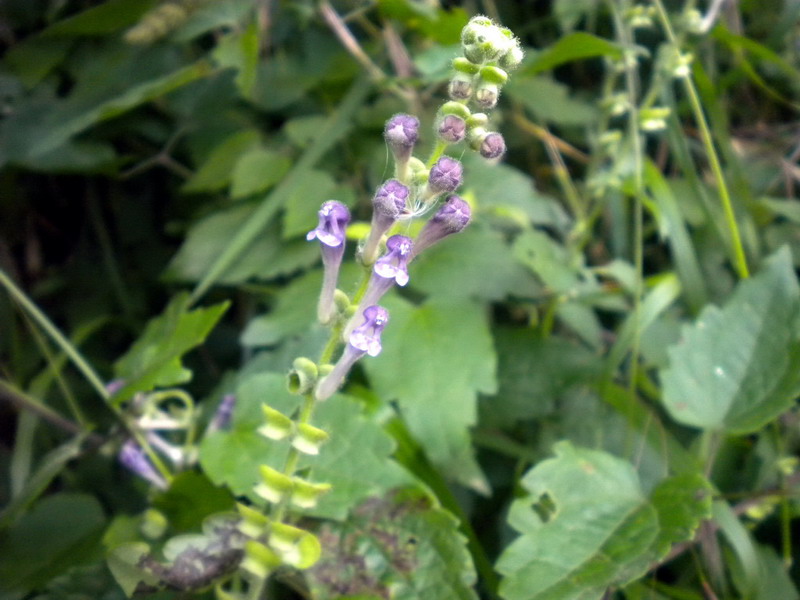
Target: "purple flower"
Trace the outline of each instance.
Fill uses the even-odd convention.
[[[119,451],[118,458],[121,464],[131,471],[149,482],[160,489],[166,489],[168,486],[166,480],[156,470],[143,450],[134,439],[128,439],[123,445]]]
[[[224,429],[230,424],[236,403],[236,396],[233,394],[226,394],[223,398],[218,407],[208,426],[207,433]]]
[[[441,140],[450,143],[457,143],[463,140],[466,134],[466,121],[457,115],[446,115],[438,124],[437,132]]]
[[[487,159],[496,159],[502,156],[506,151],[506,147],[504,139],[501,133],[493,132],[486,135],[480,145],[479,151],[482,156]]]
[[[334,200],[330,200],[323,203],[318,213],[319,217],[319,223],[316,229],[309,232],[306,237],[309,242],[316,238],[324,245],[331,247],[336,247],[344,245],[345,235],[345,229],[350,220],[350,213],[347,207],[340,202]]]
[[[413,244],[410,238],[400,235],[394,235],[387,240],[387,253],[375,262],[374,269],[374,273],[383,278],[395,281],[399,286],[405,286],[409,279],[407,268],[407,264],[411,254]]]
[[[427,248],[437,243],[447,236],[461,231],[469,224],[471,217],[471,210],[469,204],[458,196],[452,194],[430,220],[425,225],[415,240],[412,248],[411,259]]]
[[[375,305],[370,305],[361,314],[363,322],[359,327],[355,328],[349,336],[347,344],[342,355],[330,373],[319,382],[314,395],[318,401],[325,400],[335,393],[356,361],[366,354],[377,357],[381,350],[381,334],[389,319],[388,311],[382,307]]]
[[[428,189],[434,195],[445,193],[453,192],[461,185],[463,172],[463,168],[461,162],[448,156],[442,156],[433,166],[430,171],[428,182]]]
[[[364,264],[369,265],[374,263],[382,236],[389,230],[406,207],[406,201],[409,195],[409,188],[398,181],[392,179],[384,183],[377,191],[373,199],[373,214],[370,232],[361,252],[361,259]]]
[[[333,318],[335,314],[334,297],[338,275],[345,248],[345,233],[346,227],[350,220],[350,213],[346,206],[340,202],[331,200],[323,203],[319,212],[319,223],[317,228],[308,233],[307,240],[311,241],[316,238],[320,241],[324,269],[323,282],[318,307],[318,318],[321,323],[328,324]]]

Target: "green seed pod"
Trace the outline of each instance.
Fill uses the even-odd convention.
[[[254,487],[254,492],[258,495],[269,502],[276,504],[282,500],[285,495],[290,494],[293,486],[292,479],[286,475],[266,465],[259,465],[262,482]]]
[[[484,113],[473,113],[466,121],[467,127],[470,132],[477,127],[486,127],[489,121],[488,116]]]
[[[245,544],[244,553],[244,557],[240,566],[244,570],[259,578],[264,579],[272,572],[283,564],[280,556],[270,548],[262,543],[254,540],[248,540]]]
[[[250,538],[256,538],[264,534],[268,527],[269,523],[269,519],[262,513],[255,509],[237,502],[237,510],[242,518],[241,522],[238,525],[238,530],[244,535]]]
[[[282,523],[273,523],[271,529],[269,540],[270,547],[281,556],[284,563],[299,569],[305,569],[316,563],[321,554],[321,546],[317,538],[312,534],[304,530]]]
[[[500,86],[504,85],[507,82],[508,76],[507,72],[498,67],[490,66],[485,66],[480,69],[480,77],[485,82],[496,84]]]
[[[329,439],[328,433],[323,430],[307,424],[300,424],[297,428],[297,432],[292,442],[292,446],[302,453],[310,455],[317,455],[321,446]]]
[[[471,113],[470,109],[464,104],[460,102],[450,101],[441,106],[439,110],[439,115],[452,115],[457,116],[465,120],[470,117]]]
[[[293,394],[306,394],[311,392],[315,386],[318,375],[318,370],[316,364],[308,358],[302,357],[298,357],[293,363],[293,369],[288,373],[287,384],[288,390]]]
[[[262,404],[262,409],[265,421],[265,424],[258,428],[258,433],[269,439],[277,441],[285,438],[291,434],[294,428],[294,424],[291,419],[278,411],[265,404]]]
[[[480,67],[467,59],[463,57],[456,57],[452,62],[453,68],[458,72],[464,73],[469,75],[473,75],[479,72]]]
[[[319,499],[325,494],[330,491],[332,486],[330,484],[316,483],[312,483],[299,479],[295,478],[291,499],[292,504],[300,508],[309,509],[316,507]]]

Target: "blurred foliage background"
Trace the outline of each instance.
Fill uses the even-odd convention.
[[[397,111],[418,114],[429,146],[463,25],[477,13],[510,27],[526,47],[526,59],[509,83],[491,120],[509,147],[502,164],[488,164],[460,146],[451,154],[465,163],[464,195],[476,216],[470,228],[415,261],[409,286],[386,301],[393,314],[380,357],[363,361],[340,398],[320,415],[334,438],[358,440],[334,447],[319,468],[338,489],[314,516],[343,556],[393,557],[368,584],[334,580],[358,561],[324,564],[301,584],[276,586],[274,597],[353,598],[411,598],[750,598],[768,600],[797,598],[798,420],[795,403],[800,387],[800,298],[795,273],[800,256],[797,186],[800,5],[796,0],[669,1],[591,0],[438,2],[434,0],[4,0],[0,6],[0,262],[6,291],[23,290],[71,341],[104,382],[132,373],[131,363],[150,352],[171,365],[210,334],[173,372],[129,392],[183,383],[207,421],[225,392],[243,399],[232,430],[201,440],[199,466],[159,496],[117,465],[114,454],[122,438],[120,408],[101,396],[13,291],[0,299],[0,598],[122,596],[105,565],[106,550],[137,537],[144,509],[155,506],[168,517],[170,534],[194,531],[207,516],[246,496],[266,451],[254,432],[264,394],[288,408],[280,380],[296,355],[315,355],[326,337],[313,320],[321,274],[317,247],[304,240],[322,201],[335,197],[352,208],[357,239],[370,219],[371,195],[392,174],[381,128]],[[415,532],[427,544],[414,570],[378,541],[375,525]],[[392,490],[409,484],[432,505],[387,518]],[[179,318],[197,318],[194,334],[174,333],[167,314],[162,335],[146,326],[177,296]],[[624,519],[606,530],[590,519],[594,502],[612,507]],[[343,552],[338,528],[353,527],[366,541]],[[192,308],[231,301],[222,320]],[[548,572],[551,555],[563,558],[563,571]],[[595,464],[599,479],[585,479],[584,465]],[[170,330],[180,351],[165,350]]]

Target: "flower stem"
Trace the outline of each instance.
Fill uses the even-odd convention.
[[[741,237],[730,194],[724,175],[718,154],[715,147],[709,126],[702,107],[698,92],[690,76],[682,77],[684,87],[696,122],[700,131],[702,141],[706,151],[711,169],[718,188],[719,197],[723,207],[726,223],[730,233],[733,253],[732,261],[735,269],[741,280],[749,277],[749,271]],[[662,26],[669,41],[677,46],[677,39],[672,27],[667,13],[661,0],[653,0]]]

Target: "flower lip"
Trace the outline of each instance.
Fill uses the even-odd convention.
[[[411,239],[402,235],[393,235],[387,241],[387,252],[384,256],[377,260],[374,266],[374,272],[379,276],[388,279],[394,279],[399,286],[405,286],[409,279],[407,268],[407,263],[411,259],[412,253],[413,243]]]
[[[365,352],[371,356],[377,356],[381,350],[381,334],[389,320],[389,314],[386,309],[378,305],[373,305],[368,307],[363,311],[364,321],[360,326],[353,330],[349,338],[349,344],[356,349]]]
[[[337,247],[343,244],[345,237],[345,229],[350,220],[350,213],[348,208],[340,202],[334,200],[330,200],[323,203],[318,213],[319,217],[319,222],[318,226],[307,234],[306,239],[310,241],[316,238],[323,244],[332,247]]]

